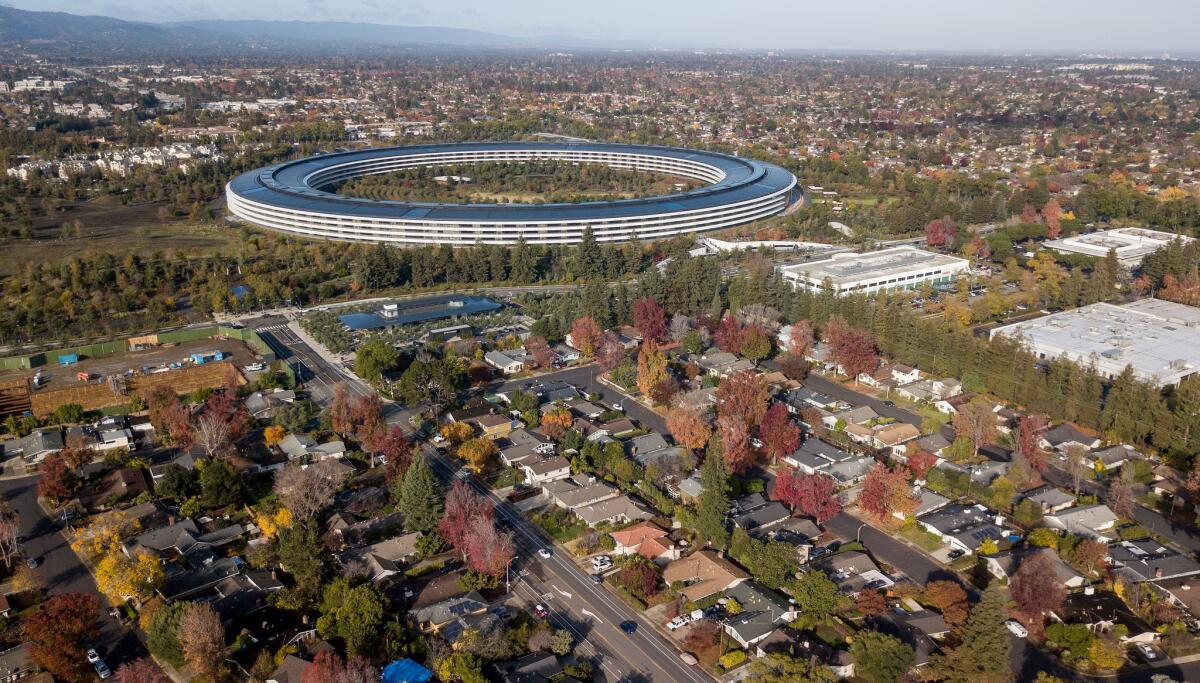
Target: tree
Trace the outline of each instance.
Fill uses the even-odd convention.
[[[791,419],[787,409],[781,402],[775,402],[765,412],[759,426],[759,438],[763,443],[768,456],[775,462],[778,458],[791,454],[799,446],[802,434],[801,430]]]
[[[574,641],[571,632],[565,629],[558,629],[553,632],[550,644],[550,649],[555,655],[564,656],[570,653],[573,648]]]
[[[350,417],[352,425],[352,436],[361,443],[368,444],[372,441],[376,433],[384,429],[383,416],[383,402],[377,393],[371,393],[359,396],[350,406]]]
[[[166,440],[179,447],[185,447],[191,443],[190,415],[173,389],[164,385],[159,385],[150,390],[144,397],[149,413],[149,417],[159,439]]]
[[[213,678],[223,666],[225,647],[225,635],[219,614],[209,603],[191,602],[180,617],[178,627],[178,637],[186,662],[196,674]]]
[[[211,458],[224,450],[230,443],[230,423],[223,417],[215,413],[205,412],[196,419],[193,432],[195,443],[201,446],[205,451],[205,455]]]
[[[758,658],[751,662],[747,670],[747,679],[760,683],[836,683],[839,679],[829,667],[809,662],[803,659],[798,659],[782,652],[771,652],[765,657]]]
[[[482,472],[490,460],[498,453],[499,449],[493,440],[486,438],[475,438],[462,443],[458,448],[457,453],[459,457],[466,461],[469,467],[477,473]]]
[[[1089,573],[1094,573],[1097,567],[1101,566],[1108,554],[1108,548],[1106,544],[1100,541],[1091,539],[1082,539],[1073,548],[1072,553],[1076,561]]]
[[[929,582],[926,586],[924,594],[926,600],[942,613],[943,619],[949,628],[956,631],[965,624],[970,612],[970,608],[967,595],[961,584],[955,581],[947,580],[937,580]]]
[[[286,437],[286,431],[283,426],[275,425],[269,425],[263,429],[264,442],[269,447],[276,447]]]
[[[1134,484],[1136,483],[1132,463],[1127,463],[1121,468],[1119,476],[1112,478],[1107,491],[1106,502],[1109,508],[1116,514],[1127,519],[1132,516],[1135,503]]]
[[[172,463],[165,468],[162,478],[155,486],[155,493],[162,497],[171,499],[180,502],[192,496],[197,492],[198,476],[195,470],[189,470],[177,464]]]
[[[231,464],[224,460],[211,460],[205,462],[199,477],[201,492],[200,500],[204,507],[211,510],[240,502],[242,498],[242,486],[241,477]]]
[[[1042,210],[1042,217],[1047,229],[1047,239],[1053,240],[1058,238],[1061,233],[1061,207],[1055,198],[1051,197],[1046,202]]]
[[[630,561],[626,563],[617,576],[617,582],[632,594],[642,600],[647,600],[658,593],[660,574],[658,567],[654,563],[639,556],[633,556]]]
[[[798,482],[800,509],[807,515],[811,517],[819,524],[823,525],[829,520],[841,513],[842,507],[836,493],[836,483],[832,477],[818,473],[808,475],[801,475]]]
[[[741,337],[742,331],[740,322],[728,311],[720,321],[713,335],[713,339],[719,349],[728,353],[739,354],[741,347]]]
[[[638,299],[634,303],[632,313],[634,325],[642,335],[644,340],[659,343],[665,340],[667,333],[667,327],[665,311],[652,297],[647,296]]]
[[[152,593],[160,587],[164,578],[163,568],[157,556],[145,550],[138,550],[132,558],[118,551],[105,554],[96,565],[95,571],[97,586],[113,605],[123,605],[128,599],[141,597]]]
[[[720,458],[710,454],[703,462],[701,468],[701,481],[703,489],[699,497],[696,512],[695,531],[699,545],[710,545],[717,548],[724,548],[728,542],[728,532],[725,525],[725,517],[729,508],[729,488],[728,474],[724,464]]]
[[[792,595],[800,611],[815,622],[823,620],[842,607],[845,603],[845,598],[838,590],[838,588],[823,572],[813,571],[804,574],[790,586]]]
[[[742,333],[739,347],[740,355],[749,360],[756,363],[770,355],[773,349],[772,337],[768,332],[758,325],[747,325]]]
[[[597,344],[599,342],[602,330],[595,320],[588,316],[582,316],[573,321],[569,333],[571,345],[578,350],[586,357],[591,358],[595,357]]]
[[[694,450],[701,448],[706,444],[711,436],[712,431],[708,423],[697,410],[681,404],[680,398],[676,396],[675,405],[668,410],[665,419],[667,428],[676,442]]]
[[[840,317],[835,316],[827,324],[825,330],[825,338],[830,346],[833,358],[843,371],[857,381],[858,375],[873,372],[879,365],[879,359],[874,338],[868,330],[848,326]]]
[[[344,661],[332,650],[327,649],[318,652],[311,663],[305,668],[299,683],[377,683],[380,679],[380,672],[366,658],[359,656],[351,657],[348,661]]]
[[[864,478],[858,501],[861,507],[882,521],[892,514],[909,515],[915,508],[915,501],[909,481],[908,472],[905,468],[890,470],[881,463],[876,463]]]
[[[444,492],[440,483],[435,476],[426,457],[422,454],[418,454],[405,474],[402,482],[399,487],[399,496],[393,495],[397,501],[399,510],[404,516],[405,530],[427,533],[436,529],[443,512],[443,501]]]
[[[49,456],[39,465],[38,469],[41,475],[37,484],[38,495],[55,503],[70,499],[80,487],[80,483],[73,469],[69,466],[63,453],[59,452]]]
[[[1059,609],[1066,596],[1066,588],[1056,574],[1056,563],[1053,556],[1055,551],[1047,549],[1033,554],[1022,561],[1010,584],[1011,594],[1020,610],[1030,616],[1040,616]]]
[[[1072,480],[1072,487],[1076,495],[1079,495],[1082,481],[1089,475],[1091,470],[1086,460],[1087,450],[1082,444],[1072,443],[1067,448],[1067,468]]]
[[[191,603],[186,601],[179,601],[160,606],[150,615],[146,629],[148,649],[153,655],[177,668],[184,666],[185,662],[182,646],[179,639],[179,624],[184,612],[188,610]]]
[[[320,609],[321,615],[317,622],[317,630],[324,637],[339,637],[344,640],[348,654],[352,656],[367,655],[375,644],[386,617],[388,602],[373,584],[369,583],[354,586],[345,578],[336,580],[325,588]]]
[[[930,246],[947,246],[953,243],[957,236],[957,227],[953,219],[948,216],[934,219],[927,224],[925,231],[927,244]]]
[[[441,428],[440,433],[442,437],[448,440],[451,444],[456,445],[460,444],[471,438],[474,434],[474,430],[470,424],[466,422],[455,421],[445,425]]]
[[[721,415],[717,421],[717,429],[723,448],[723,456],[726,467],[730,473],[740,475],[746,472],[754,464],[754,454],[749,441],[750,436],[746,424],[737,417],[730,415]]]
[[[887,603],[883,594],[876,590],[867,590],[863,589],[856,597],[856,609],[865,616],[870,617],[877,616],[887,610]]]
[[[398,355],[395,347],[380,337],[373,337],[359,345],[355,355],[354,369],[356,374],[370,384],[375,384],[380,381],[386,372],[394,368],[398,361]]]
[[[567,430],[571,428],[574,423],[574,418],[568,409],[564,407],[561,407],[548,411],[541,416],[540,423],[541,432],[549,438],[556,441],[561,439]]]
[[[1017,449],[1026,460],[1032,469],[1043,475],[1046,473],[1047,464],[1046,455],[1039,443],[1039,435],[1046,425],[1046,421],[1044,417],[1036,415],[1027,415],[1021,417],[1018,422],[1016,443]]]
[[[806,358],[811,351],[814,341],[814,334],[812,324],[807,320],[801,320],[790,325],[784,340],[784,349],[787,353],[802,360]]]
[[[637,368],[637,383],[639,390],[648,397],[655,385],[667,378],[667,359],[655,341],[646,340],[642,342],[638,355]]]
[[[514,556],[514,546],[511,533],[501,532],[496,528],[494,519],[483,515],[478,515],[471,520],[465,533],[463,541],[468,566],[474,571],[496,578],[502,577]]]
[[[97,621],[100,603],[94,596],[77,593],[61,593],[46,600],[38,610],[25,617],[22,626],[22,636],[29,641],[29,652],[34,661],[59,679],[69,681],[91,681],[94,674],[84,655],[85,644],[98,634]]]
[[[935,655],[932,662],[934,674],[947,683],[1003,683],[1011,680],[1010,659],[1011,641],[1005,625],[1006,617],[1006,604],[1009,598],[1007,588],[993,581],[984,592],[982,598],[972,611],[962,631],[960,644],[944,654]]]
[[[273,490],[278,495],[280,500],[298,521],[305,523],[332,503],[334,495],[341,487],[341,477],[333,470],[334,464],[330,461],[320,461],[304,467],[294,464],[276,470]]]
[[[970,441],[972,448],[972,457],[977,456],[980,448],[995,441],[997,430],[996,416],[991,403],[982,397],[976,397],[966,404],[959,407],[952,419],[953,427],[957,436],[965,437]]]
[[[436,661],[433,668],[439,680],[445,683],[487,683],[482,671],[482,662],[476,655],[462,651],[455,651]]]
[[[477,493],[467,484],[461,480],[455,480],[445,500],[445,512],[438,526],[439,532],[446,541],[465,556],[467,535],[473,520],[478,516],[482,516],[490,520],[494,518],[494,507],[490,501]]]
[[[556,355],[544,336],[536,335],[531,335],[524,340],[524,347],[527,353],[533,357],[537,366],[541,368],[547,368],[552,366]]]
[[[929,469],[936,465],[937,460],[937,456],[925,450],[917,450],[908,456],[907,465],[915,481],[924,478]]]
[[[856,635],[851,645],[850,649],[855,665],[855,676],[874,683],[895,683],[901,679],[915,661],[915,652],[911,647],[892,636],[875,631],[863,631]]]
[[[731,374],[721,379],[716,391],[717,411],[718,416],[729,416],[738,419],[749,428],[757,427],[767,409],[769,400],[769,391],[765,380],[762,375],[752,370],[743,370]]]
[[[277,552],[281,566],[292,576],[295,584],[295,592],[301,602],[309,603],[319,596],[324,568],[323,548],[318,537],[316,525],[300,523],[279,530]]]
[[[171,679],[149,658],[143,658],[123,663],[114,673],[114,683],[170,683]]]
[[[7,501],[0,500],[0,556],[3,560],[7,568],[11,569],[13,561],[20,551],[20,515],[12,509]]]
[[[398,473],[406,471],[414,446],[398,425],[383,425],[373,431],[363,444],[363,447],[386,463],[390,470]]]
[[[627,350],[616,334],[610,331],[606,331],[601,334],[596,346],[596,362],[601,372],[606,373],[610,372],[620,365],[626,357]]]

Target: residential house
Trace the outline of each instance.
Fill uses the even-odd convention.
[[[111,506],[119,502],[131,499],[141,494],[148,494],[151,486],[141,468],[121,468],[109,472],[99,481],[85,487],[76,498],[87,512],[92,513]]]
[[[739,358],[731,353],[713,348],[695,361],[707,374],[717,377],[724,377],[743,370],[754,369],[754,365],[751,361]]]
[[[260,570],[252,570],[244,573],[230,576],[222,580],[214,587],[215,599],[212,603],[224,622],[228,622],[240,616],[259,611],[267,606],[270,594],[282,590],[284,586],[278,579],[274,571]]]
[[[581,359],[581,353],[575,349],[562,343],[557,343],[551,347],[555,354],[555,359],[557,363],[564,364]]]
[[[1111,471],[1119,468],[1128,462],[1143,458],[1142,454],[1131,446],[1124,444],[1119,444],[1111,446],[1092,450],[1085,457],[1085,461],[1096,471]]]
[[[727,619],[724,626],[724,631],[746,649],[765,639],[782,624],[790,622],[798,616],[798,608],[781,595],[752,581],[744,581],[725,590],[726,596],[738,602],[741,607],[741,612]]]
[[[1071,507],[1075,502],[1075,496],[1051,485],[1045,485],[1024,493],[1023,498],[1037,504],[1044,514],[1056,513]]]
[[[1104,591],[1096,591],[1089,593],[1085,591],[1068,594],[1061,607],[1051,615],[1062,623],[1084,625],[1094,632],[1101,633],[1113,632],[1117,625],[1125,627],[1119,633],[1122,643],[1154,643],[1160,634],[1148,623],[1136,614],[1115,594]]]
[[[1118,519],[1115,513],[1104,504],[1093,504],[1064,509],[1054,514],[1044,517],[1044,523],[1051,528],[1094,537],[1102,537],[1102,532],[1112,529]]]
[[[882,572],[866,553],[854,551],[836,553],[821,558],[813,563],[813,568],[823,572],[835,583],[843,594],[855,596],[869,585],[876,587],[890,587],[895,583]]]
[[[1043,448],[1052,449],[1061,453],[1066,453],[1072,445],[1078,445],[1088,450],[1099,447],[1102,441],[1098,438],[1086,435],[1068,423],[1062,423],[1043,432],[1040,438],[1040,444]]]
[[[288,653],[279,666],[267,678],[265,683],[301,683],[304,677],[304,673],[310,664],[310,662],[295,655]]]
[[[826,666],[840,679],[850,678],[854,676],[854,665],[853,658],[848,650],[835,649],[805,634],[795,631],[788,627],[780,627],[754,645],[754,652],[759,658],[775,653],[781,653],[816,666]]]
[[[535,386],[538,395],[544,402],[560,402],[580,398],[580,393],[574,386],[566,382],[558,380]]]
[[[597,503],[617,496],[618,490],[613,486],[586,475],[576,475],[576,476],[548,482],[542,485],[542,489],[553,502],[560,507],[572,510],[580,507]]]
[[[931,381],[931,387],[935,396],[939,400],[957,395],[962,392],[962,384],[958,379],[952,378],[943,378]]]
[[[864,405],[852,408],[835,413],[822,418],[822,423],[827,429],[832,430],[836,429],[839,424],[843,426],[858,425],[863,425],[879,418],[879,415],[869,406]]]
[[[472,424],[479,430],[482,437],[494,440],[506,437],[511,434],[516,425],[515,421],[509,417],[504,415],[490,413],[465,420],[468,424]]]
[[[784,402],[790,413],[797,414],[806,409],[813,408],[829,409],[837,405],[837,401],[833,398],[804,387],[800,387],[790,390],[785,396]]]
[[[572,402],[567,406],[572,412],[582,417],[590,420],[594,420],[598,418],[608,410],[591,402],[581,400]]]
[[[899,397],[911,401],[920,403],[930,401],[937,398],[932,388],[932,383],[927,380],[923,380],[896,387],[895,394]]]
[[[983,557],[984,566],[992,575],[1001,580],[1011,580],[1021,564],[1036,556],[1043,555],[1050,558],[1053,563],[1055,573],[1060,582],[1068,589],[1073,589],[1081,587],[1086,583],[1085,577],[1066,564],[1053,549],[1046,548],[1020,548],[1001,552],[994,555]]]
[[[354,549],[341,554],[338,559],[344,568],[360,562],[366,567],[369,580],[373,582],[401,573],[409,561],[418,555],[417,544],[420,534],[415,532],[404,534],[363,547]]]
[[[947,447],[953,442],[940,432],[922,436],[916,440],[915,445],[916,448],[930,453],[940,458]],[[903,454],[892,452],[898,457]]]
[[[488,352],[484,355],[484,359],[488,364],[497,369],[506,375],[512,375],[520,373],[525,369],[524,359],[516,357],[516,355],[510,352],[498,351],[494,350]]]
[[[38,464],[51,454],[56,453],[64,448],[64,440],[61,428],[56,427],[36,430],[24,437],[0,442],[4,458],[20,456],[28,464]]]
[[[886,365],[882,365],[875,370],[869,373],[860,373],[856,378],[858,382],[878,389],[883,389],[890,390],[896,388],[898,383],[894,378],[891,366]]]
[[[172,466],[177,466],[189,471],[195,471],[198,462],[205,458],[203,446],[194,445],[185,451],[151,465],[149,469],[153,481],[157,484]]]
[[[930,610],[920,610],[915,612],[905,612],[901,614],[896,614],[893,618],[896,623],[905,628],[909,629],[922,636],[933,639],[939,639],[949,633],[949,629],[940,613]]]
[[[35,662],[29,650],[28,643],[21,643],[0,653],[0,681],[7,683],[42,672],[42,667]]]
[[[311,461],[315,462],[324,460],[344,457],[347,450],[344,442],[337,440],[328,442],[324,444],[319,444],[307,434],[288,434],[279,442],[279,448],[290,460]]]
[[[690,504],[697,502],[703,490],[703,484],[700,477],[696,472],[686,478],[680,481],[673,487],[674,491],[668,491],[685,503]]]
[[[732,519],[734,525],[746,531],[755,538],[762,538],[791,517],[791,512],[782,503],[775,501],[770,501],[765,504],[735,515]]]
[[[662,435],[654,432],[633,438],[628,441],[628,455],[644,467],[666,458],[674,458],[683,453],[682,449],[669,445]]]
[[[1137,582],[1155,582],[1200,574],[1200,564],[1190,557],[1179,553],[1151,539],[1140,541],[1122,541],[1109,546],[1109,554],[1108,558],[1113,565],[1122,569],[1125,576]]]
[[[835,463],[853,460],[855,456],[841,449],[818,438],[811,437],[804,440],[794,452],[781,458],[783,462],[798,469],[805,474],[812,474],[822,471],[828,471],[829,467]]]
[[[556,451],[554,443],[539,433],[523,428],[511,431],[503,440],[498,441],[497,445],[500,449],[499,456],[501,460],[506,466],[513,467],[526,460],[535,460],[552,454]]]
[[[684,585],[678,592],[690,601],[695,602],[733,587],[750,578],[749,574],[715,552],[710,550],[701,550],[689,556],[673,561],[664,568],[663,579],[670,585],[680,583]]]
[[[636,554],[659,563],[666,563],[679,558],[680,548],[671,539],[668,531],[650,521],[644,521],[621,530],[610,532],[615,543],[614,552],[620,555],[629,555]]]
[[[916,521],[929,532],[943,539],[944,543],[967,553],[974,553],[985,539],[999,540],[1004,534],[1003,530],[993,522],[993,514],[983,505],[966,505],[956,504],[916,517]]]
[[[524,472],[526,481],[530,486],[540,486],[548,482],[565,479],[570,476],[570,462],[560,455],[548,455],[535,460],[531,458],[523,460],[520,464],[520,468]]]
[[[915,382],[920,379],[920,370],[901,364],[892,364],[889,369],[894,382],[901,385]]]
[[[897,449],[902,453],[905,448],[904,444],[921,436],[920,430],[912,424],[900,422],[877,426],[872,430],[871,445],[877,449],[891,449],[894,453]]]
[[[583,521],[592,527],[604,522],[616,524],[653,518],[654,514],[647,508],[629,496],[623,494],[591,504],[574,507],[573,512]]]
[[[268,419],[272,417],[276,409],[283,405],[294,403],[297,398],[295,391],[276,388],[272,392],[257,391],[250,394],[242,401],[249,414],[259,419]]]
[[[959,408],[974,399],[978,395],[974,392],[967,392],[936,400],[934,406],[938,411],[949,415],[953,415],[957,413]]]
[[[916,517],[937,511],[947,506],[951,502],[948,498],[929,489],[922,487],[914,487],[914,494],[917,499],[917,505],[911,514]],[[904,519],[905,515],[901,513],[897,512],[892,514],[900,519]]]
[[[476,614],[486,611],[488,603],[478,591],[472,590],[465,594],[449,598],[412,611],[413,618],[423,632],[438,632],[447,624],[462,616]]]

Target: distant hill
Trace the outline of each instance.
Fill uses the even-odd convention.
[[[268,21],[254,20],[203,20],[183,22],[169,25],[176,28],[193,27],[207,32],[233,35],[256,39],[265,38],[348,45],[381,45],[402,46],[425,45],[468,47],[530,47],[529,40],[466,29],[428,26],[407,26],[344,22]]]

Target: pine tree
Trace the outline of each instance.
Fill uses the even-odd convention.
[[[427,532],[435,528],[442,516],[444,493],[440,484],[434,475],[426,457],[422,454],[418,454],[405,474],[404,478],[398,486],[398,506],[404,517],[405,528],[409,531]]]
[[[728,474],[722,457],[711,448],[701,467],[701,480],[703,488],[697,505],[696,526],[697,541],[701,544],[708,544],[721,549],[726,547],[729,537],[725,524],[725,519],[729,506],[729,488]]]
[[[519,284],[527,284],[535,281],[537,276],[536,267],[536,260],[522,235],[518,240],[511,253],[511,268],[510,277],[513,282]]]
[[[1006,683],[1012,680],[1010,658],[1011,641],[1005,625],[1007,604],[1009,599],[1008,589],[994,581],[985,591],[982,598],[972,611],[963,628],[960,646],[934,658],[934,672],[943,683]]]

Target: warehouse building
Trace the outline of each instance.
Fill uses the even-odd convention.
[[[1043,246],[1064,253],[1072,253],[1101,258],[1106,257],[1110,250],[1114,251],[1119,262],[1128,269],[1137,266],[1145,256],[1175,240],[1190,242],[1193,238],[1160,231],[1133,227],[1100,231],[1053,240],[1046,241]]]
[[[779,267],[782,277],[796,287],[819,292],[827,283],[837,294],[862,293],[870,294],[901,289],[914,289],[927,282],[934,284],[950,283],[970,267],[967,260],[906,246],[900,246],[873,252],[861,253],[838,253],[826,259]]]

